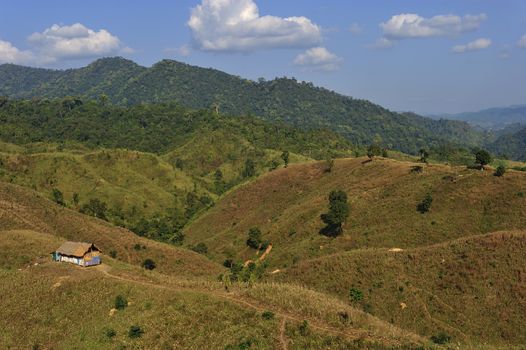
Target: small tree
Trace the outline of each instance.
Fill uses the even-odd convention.
[[[59,189],[55,188],[53,188],[52,193],[53,201],[60,205],[64,206],[65,204],[63,194]]]
[[[419,212],[423,214],[426,213],[430,210],[433,200],[431,193],[428,192],[424,198],[421,203],[418,204],[417,209]]]
[[[128,334],[129,338],[137,338],[141,337],[144,332],[141,328],[141,327],[137,325],[134,325],[130,327]]]
[[[382,155],[382,149],[379,145],[375,144],[373,144],[369,146],[367,150],[367,156],[372,160],[375,156],[379,156]]]
[[[429,152],[425,149],[423,148],[419,150],[420,157],[419,161],[423,163],[428,163]]]
[[[73,193],[73,202],[75,206],[76,207],[77,207],[80,201],[80,197],[78,193]]]
[[[329,156],[326,160],[325,163],[325,172],[329,173],[332,172],[332,171],[334,167],[334,160],[333,158]]]
[[[147,270],[152,270],[156,268],[156,266],[155,262],[151,259],[147,258],[149,259],[144,260],[141,266]]]
[[[256,173],[255,168],[255,162],[251,159],[247,159],[245,163],[245,167],[242,174],[244,178],[249,178],[255,176]]]
[[[342,225],[348,217],[349,213],[349,206],[347,202],[347,195],[344,191],[338,190],[336,191],[332,191],[329,196],[329,212],[321,215],[321,220],[327,225],[320,232],[325,235],[334,237],[339,235],[343,232]]]
[[[284,167],[287,168],[289,163],[289,153],[288,151],[284,151],[281,155],[282,160],[283,158],[284,163]]]
[[[123,310],[124,309],[128,306],[128,302],[126,298],[121,295],[118,295],[115,299],[114,305],[115,309],[119,310]]]
[[[477,149],[475,153],[475,157],[476,163],[481,167],[479,168],[484,169],[484,166],[492,162],[492,158],[491,154],[487,151],[483,149]]]
[[[506,167],[503,165],[499,165],[496,170],[494,174],[494,176],[501,177],[505,174],[506,170]]]
[[[247,246],[248,246],[254,249],[258,249],[261,243],[261,238],[262,234],[259,228],[255,227],[251,228],[250,227],[248,234],[248,238],[246,242]]]

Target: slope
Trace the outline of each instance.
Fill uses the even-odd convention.
[[[373,317],[313,291],[287,288],[283,286],[258,285],[253,288],[237,287],[226,293],[220,283],[190,280],[179,275],[171,276],[142,270],[106,257],[105,264],[95,268],[81,268],[67,264],[54,263],[42,258],[34,264],[8,262],[13,265],[6,267],[5,257],[0,254],[0,280],[1,306],[5,316],[0,321],[0,343],[7,347],[41,348],[112,349],[125,347],[170,349],[183,347],[188,349],[207,348],[223,348],[227,349],[250,348],[266,349],[277,348],[289,349],[326,346],[337,349],[414,349],[426,342],[411,333],[400,330]],[[10,251],[11,256],[27,254],[31,261],[44,254],[59,240],[56,236],[25,230],[25,231],[1,231],[0,252]],[[117,295],[125,297],[129,305],[119,310],[113,309]],[[312,302],[303,302],[301,307],[295,307],[298,297],[308,295]],[[347,313],[349,322],[338,321],[337,311]],[[137,338],[129,335],[132,325],[140,327]],[[273,317],[262,317],[263,311],[272,311]],[[271,300],[277,291],[281,296],[280,301]],[[308,320],[308,328],[301,326],[303,320]]]
[[[362,307],[370,313],[406,329],[410,329],[422,335],[430,336],[445,332],[456,342],[479,344],[488,343],[504,347],[526,343],[526,334],[520,330],[526,314],[526,231],[508,231],[464,238],[445,243],[400,251],[384,249],[361,249],[300,262],[279,274],[273,276],[275,280],[302,284],[347,300],[356,307]]]
[[[481,171],[435,164],[426,166],[423,174],[411,171],[417,164],[380,158],[370,161],[363,158],[336,160],[333,170],[326,173],[326,165],[322,162],[292,165],[288,168],[269,173],[229,193],[211,209],[188,226],[185,231],[189,244],[203,242],[208,245],[211,256],[219,262],[227,258],[243,260],[254,259],[256,251],[246,246],[249,228],[258,227],[263,233],[262,239],[270,241],[274,245],[268,260],[272,267],[281,268],[301,260],[359,248],[376,247],[390,247],[409,248],[447,241],[461,237],[503,230],[526,228],[526,173],[510,171],[502,178],[494,177],[492,171]],[[318,233],[323,226],[319,215],[327,211],[329,192],[339,189],[346,191],[349,197],[350,215],[344,227],[344,235],[335,239],[330,239]],[[420,214],[417,210],[417,206],[429,191],[434,198],[430,213]]]
[[[215,278],[223,269],[218,265],[196,253],[169,245],[152,241],[138,236],[127,230],[113,226],[107,222],[84,215],[57,205],[33,191],[14,185],[0,182],[0,226],[2,231],[9,230],[30,230],[55,235],[68,240],[93,242],[104,252],[109,255],[111,251],[120,260],[139,266],[147,258],[153,259],[157,264],[157,269],[162,272],[173,273],[184,276],[205,277]],[[5,237],[1,233],[2,240],[3,242]],[[18,254],[10,252],[14,257]],[[48,250],[43,253],[47,256]]]

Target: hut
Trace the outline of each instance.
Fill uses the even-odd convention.
[[[64,243],[55,251],[51,253],[53,261],[62,262],[67,262],[75,264],[84,267],[97,265],[101,264],[101,251],[93,243],[75,242],[68,241]]]

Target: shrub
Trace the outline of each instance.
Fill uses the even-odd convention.
[[[363,300],[364,296],[362,291],[354,287],[350,289],[349,294],[350,300],[353,302],[357,302]]]
[[[248,246],[254,249],[258,249],[261,243],[261,231],[256,227],[252,227],[254,228],[250,228],[248,234],[248,238],[246,242],[247,246]]]
[[[299,331],[302,336],[305,336],[309,334],[309,325],[307,320],[304,320],[299,327]]]
[[[423,173],[424,169],[422,166],[413,166],[412,165],[410,173],[411,171],[411,173],[415,173],[420,174],[418,173]]]
[[[114,305],[117,310],[121,310],[125,309],[128,305],[128,302],[126,298],[121,295],[118,295],[115,299]]]
[[[506,170],[505,166],[501,165],[499,166],[498,166],[494,174],[494,176],[501,177],[505,174]]]
[[[106,337],[111,339],[112,338],[116,336],[117,334],[115,330],[111,328],[107,328],[105,331],[105,333]]]
[[[192,247],[192,250],[197,253],[202,254],[207,254],[208,250],[208,248],[206,244],[202,242],[200,244],[199,242],[196,246]]]
[[[439,334],[435,335],[432,336],[431,339],[435,344],[446,344],[450,342],[451,341],[451,337],[447,334],[444,332],[440,332]]]
[[[418,204],[417,209],[419,212],[423,214],[428,212],[430,210],[433,200],[432,195],[429,193],[427,193],[422,202]]]
[[[130,327],[128,334],[129,338],[137,338],[141,337],[144,332],[141,328],[141,327],[137,325],[134,325]]]
[[[267,310],[262,313],[262,318],[266,320],[270,320],[274,319],[275,316],[273,312]]]
[[[148,270],[152,270],[156,268],[156,266],[155,262],[151,259],[147,258],[149,259],[144,260],[142,264],[142,267]]]
[[[117,256],[117,252],[115,250],[111,250],[110,249],[109,254],[111,258],[116,258]]]
[[[141,250],[142,246],[141,248],[141,245],[138,243],[134,245],[134,250],[138,251]]]
[[[52,193],[53,201],[60,205],[64,206],[65,204],[63,194],[59,189],[55,188],[53,188]]]
[[[226,259],[225,261],[224,259],[223,266],[227,268],[231,268],[234,262],[233,263],[233,259]]]

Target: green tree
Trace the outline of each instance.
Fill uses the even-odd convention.
[[[492,158],[491,154],[487,151],[483,149],[479,149],[475,151],[475,158],[476,164],[478,164],[479,165],[481,169],[483,169],[485,165],[491,163],[492,159]]]
[[[383,151],[381,147],[380,146],[376,144],[373,144],[369,146],[367,150],[367,157],[368,155],[369,159],[372,159],[376,156],[378,156],[382,155]]]
[[[342,225],[348,217],[350,209],[347,200],[347,194],[343,191],[339,190],[335,190],[330,193],[329,198],[329,209],[328,213],[322,214],[320,219],[327,225],[320,232],[325,235],[333,237],[337,236],[343,233]]]
[[[55,188],[53,188],[52,193],[53,201],[60,205],[65,206],[65,203],[63,194],[59,189]]]
[[[289,155],[290,157],[289,151],[283,151],[283,154],[282,152],[281,157],[284,162],[284,167],[287,168],[289,163]]]
[[[88,203],[84,204],[80,210],[82,213],[96,217],[103,220],[107,220],[106,211],[107,213],[107,207],[106,203],[99,200],[100,199],[94,198],[96,199],[90,199]]]
[[[426,213],[430,210],[433,200],[432,194],[428,192],[422,201],[418,204],[417,209],[419,212],[423,214]]]
[[[333,158],[329,156],[326,160],[325,163],[325,172],[329,173],[332,172],[332,171],[334,167],[334,160]]]
[[[152,270],[156,268],[156,266],[155,262],[151,259],[147,258],[149,259],[145,259],[142,264],[142,267],[147,270]]]
[[[76,208],[78,206],[80,199],[80,198],[79,194],[75,192],[74,194],[73,192],[73,202]]]
[[[256,173],[255,168],[255,163],[251,158],[247,159],[245,163],[245,167],[242,174],[244,178],[249,178],[255,176]]]
[[[505,173],[506,171],[506,167],[503,165],[499,165],[496,169],[495,173],[493,174],[498,177],[502,177]]]
[[[422,148],[421,148],[419,152],[420,156],[420,157],[419,161],[423,163],[428,163],[429,152],[426,149]]]
[[[262,234],[259,228],[255,227],[251,228],[250,227],[248,234],[248,238],[246,242],[247,246],[248,246],[254,249],[258,249],[261,243]]]
[[[121,295],[118,295],[115,299],[114,305],[115,309],[119,310],[123,310],[124,309],[128,306],[128,302],[126,298]]]

